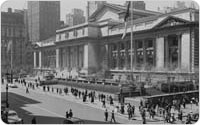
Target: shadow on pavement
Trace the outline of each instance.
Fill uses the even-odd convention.
[[[85,119],[83,119],[84,120],[84,124],[112,124],[112,123],[109,121],[108,122],[105,122],[105,121],[94,121],[94,120],[85,120]],[[115,124],[120,124],[117,122]],[[114,123],[113,124],[114,124]]]
[[[27,104],[36,104],[41,102],[25,97],[11,92],[9,92],[8,97],[9,109],[14,110],[16,111],[19,117],[23,119],[24,123],[30,123],[32,118],[33,117],[31,112],[28,111],[23,109],[24,106],[25,108]],[[1,101],[4,100],[6,100],[6,92],[1,92]]]

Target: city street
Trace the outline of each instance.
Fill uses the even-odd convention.
[[[25,124],[26,123],[31,123],[32,118],[36,115],[36,119],[37,123],[44,124],[57,124],[62,123],[65,117],[65,112],[70,110],[68,109],[72,109],[74,116],[83,119],[85,123],[90,124],[94,123],[97,124],[101,124],[106,123],[104,120],[104,109],[100,107],[95,106],[98,104],[93,104],[94,106],[91,106],[91,104],[86,104],[90,102],[82,103],[79,102],[81,101],[74,101],[74,99],[68,99],[68,96],[64,97],[60,95],[54,95],[40,91],[34,90],[28,90],[31,92],[27,94],[25,92],[25,88],[18,84],[18,88],[9,88],[9,101],[10,109],[16,110],[19,116],[19,117],[23,118]],[[128,120],[128,118],[120,115],[116,114],[116,119],[117,123],[132,123],[137,124],[143,122],[140,120]],[[2,88],[2,100],[5,100],[5,85],[3,85]],[[157,122],[149,122],[152,123],[163,123],[161,122],[155,121]],[[109,112],[109,116],[111,115]],[[109,119],[110,121],[110,116]]]

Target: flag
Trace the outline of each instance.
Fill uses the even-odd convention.
[[[125,35],[126,37],[127,27],[127,18],[128,18],[130,14],[129,10],[130,8],[130,4],[131,2],[129,0],[127,7],[126,15],[125,15],[124,19],[125,25],[125,29],[123,35],[121,39],[124,39]]]
[[[11,39],[8,43],[7,48],[7,52],[9,52],[11,48],[12,44],[12,43]]]

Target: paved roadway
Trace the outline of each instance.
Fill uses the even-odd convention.
[[[10,109],[16,110],[19,116],[19,117],[23,118],[25,124],[31,123],[33,116],[36,116],[37,123],[44,124],[57,124],[62,123],[65,117],[65,112],[70,109],[72,109],[74,116],[82,119],[88,124],[100,124],[109,123],[104,121],[104,109],[100,107],[90,105],[86,103],[80,103],[79,101],[69,100],[67,96],[65,97],[58,95],[54,95],[40,91],[34,90],[28,90],[31,92],[28,94],[25,93],[25,88],[20,85],[17,85],[20,87],[16,88],[9,88],[9,99]],[[117,123],[142,124],[142,120],[128,120],[127,117],[126,117],[116,114],[116,119]],[[1,92],[2,100],[5,100],[5,85],[2,85]],[[155,122],[148,122],[152,124],[159,123],[163,123],[163,121],[157,121]],[[110,116],[110,112],[109,115]],[[109,118],[110,121],[110,117]]]

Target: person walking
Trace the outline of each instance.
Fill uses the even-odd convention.
[[[72,118],[73,117],[73,113],[71,108],[69,114],[69,118]]]
[[[69,114],[67,110],[66,113],[66,118],[69,118]]]
[[[105,117],[105,121],[109,120],[108,119],[108,112],[106,108],[104,115]]]
[[[29,93],[28,87],[26,87],[26,93]]]
[[[31,124],[32,123],[33,124],[37,124],[36,121],[36,117],[33,117]]]
[[[135,110],[135,106],[133,104],[132,109],[132,116],[134,116]]]
[[[114,112],[114,110],[112,110],[111,117],[111,124],[113,119],[114,123],[116,123]]]

